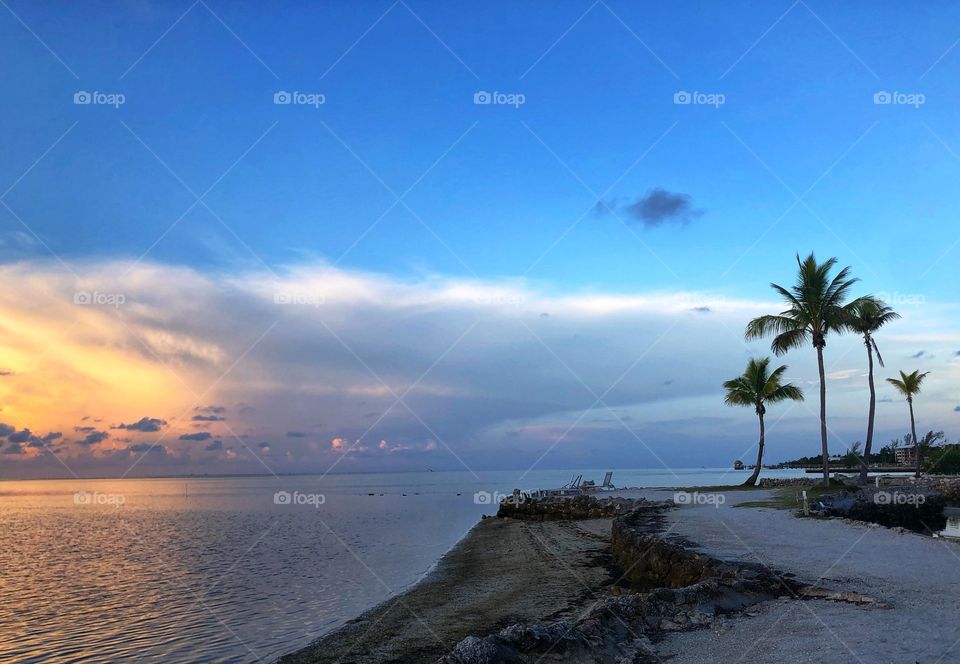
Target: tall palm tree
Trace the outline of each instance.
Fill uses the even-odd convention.
[[[852,330],[862,335],[864,344],[867,350],[868,366],[869,405],[866,437],[861,461],[860,476],[861,484],[866,482],[873,439],[876,407],[876,395],[874,379],[874,352],[880,367],[885,366],[873,335],[878,330],[884,325],[900,318],[900,315],[884,302],[876,298],[868,296],[860,298],[850,307],[852,312],[850,326]]]
[[[850,309],[846,300],[850,289],[857,280],[849,276],[850,268],[846,267],[830,278],[837,259],[831,258],[819,264],[812,253],[803,261],[797,254],[798,274],[794,285],[790,290],[775,283],[770,285],[784,300],[787,308],[779,314],[761,316],[749,322],[744,337],[749,340],[775,335],[771,345],[773,351],[778,357],[811,341],[817,353],[819,374],[820,420],[824,483],[829,484],[829,456],[827,440],[825,376],[823,354],[827,335],[831,332],[841,332],[849,329]]]
[[[764,416],[766,412],[766,404],[789,400],[803,401],[803,392],[794,385],[781,383],[781,377],[787,369],[786,365],[781,366],[772,372],[768,372],[769,358],[758,359],[752,358],[742,375],[723,384],[726,390],[725,403],[731,406],[753,407],[759,419],[759,446],[756,464],[752,474],[742,485],[747,486],[754,486],[760,473],[765,443],[765,429]]]
[[[915,477],[919,478],[921,473],[921,448],[916,433],[913,405],[913,397],[920,392],[923,381],[929,372],[920,373],[918,369],[908,375],[901,370],[899,379],[891,378],[885,379],[892,385],[903,395],[904,395],[909,406],[912,441],[915,449],[916,461],[916,466]]]

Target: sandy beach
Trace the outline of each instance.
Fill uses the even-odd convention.
[[[486,634],[518,621],[546,622],[578,616],[614,578],[608,553],[611,519],[601,519],[572,522],[529,522],[492,518],[480,521],[462,541],[441,559],[434,570],[423,581],[303,649],[279,659],[283,664],[306,663],[316,664],[401,662],[410,664],[431,663],[449,651],[465,636]]]
[[[721,504],[681,506],[665,511],[659,538],[725,562],[775,570],[798,582],[838,593],[855,593],[877,601],[865,604],[824,599],[794,599],[783,596],[753,605],[744,613],[717,616],[707,628],[672,631],[655,640],[650,656],[680,664],[747,661],[784,662],[918,663],[925,664],[960,661],[960,624],[957,620],[957,591],[960,587],[960,545],[954,542],[838,519],[801,519],[788,510],[737,505],[772,497],[772,491],[727,491]],[[506,519],[485,519],[439,562],[435,570],[421,583],[299,651],[282,658],[281,663],[434,662],[467,636],[486,636],[514,623],[549,625],[564,618],[576,622],[602,597],[610,597],[621,572],[612,567],[609,547],[610,519],[534,522]],[[636,490],[620,495],[662,500],[672,495],[662,490]]]

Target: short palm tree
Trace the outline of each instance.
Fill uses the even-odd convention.
[[[744,337],[749,340],[775,335],[771,345],[773,352],[778,356],[811,342],[817,353],[819,374],[820,422],[824,483],[829,484],[829,456],[827,439],[825,374],[823,355],[827,335],[832,332],[841,332],[849,329],[850,311],[851,304],[846,301],[850,289],[857,280],[849,276],[850,268],[846,267],[830,278],[837,259],[831,258],[819,264],[812,253],[803,261],[797,254],[798,274],[794,286],[788,289],[774,283],[770,285],[784,300],[787,308],[779,314],[761,316],[749,322]]]
[[[726,391],[725,404],[733,406],[753,407],[759,419],[759,444],[757,461],[752,474],[742,485],[747,486],[754,486],[760,473],[765,443],[765,429],[764,416],[766,412],[766,404],[789,400],[801,401],[804,397],[801,389],[790,383],[784,384],[780,380],[787,369],[786,364],[769,373],[770,358],[757,359],[753,358],[749,362],[743,374],[737,378],[724,382]]]
[[[915,449],[916,461],[916,469],[915,476],[919,478],[921,473],[921,448],[916,433],[913,405],[913,397],[920,392],[923,381],[929,372],[921,373],[917,370],[909,374],[900,371],[900,378],[887,378],[887,382],[894,386],[902,395],[904,395],[909,406],[912,441]]]
[[[880,299],[868,296],[859,299],[850,307],[852,315],[850,322],[850,328],[857,333],[861,334],[867,350],[868,362],[869,405],[866,437],[862,456],[860,472],[860,479],[862,483],[866,482],[869,462],[873,440],[876,406],[876,395],[874,379],[874,352],[880,367],[884,366],[883,360],[873,335],[878,330],[884,325],[900,318],[900,315]]]

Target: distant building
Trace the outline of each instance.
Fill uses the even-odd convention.
[[[916,461],[916,457],[915,446],[911,445],[905,445],[903,446],[899,446],[894,449],[895,460],[898,465],[915,465]]]

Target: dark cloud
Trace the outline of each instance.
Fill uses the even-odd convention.
[[[222,440],[214,440],[205,446],[205,451],[217,451],[222,449]]]
[[[212,434],[208,432],[204,431],[188,434],[184,434],[179,437],[179,440],[188,441],[202,441],[210,439],[212,436]]]
[[[26,429],[10,434],[8,437],[9,442],[14,443],[21,443],[29,441],[33,435],[30,429]]]
[[[90,426],[78,426],[74,427],[74,431],[78,433],[88,433],[94,431],[96,427]],[[86,419],[88,418],[83,418]]]
[[[51,432],[42,437],[45,442],[50,442],[62,438],[63,434],[60,432]]]
[[[98,444],[109,437],[109,433],[105,431],[92,431],[86,435],[86,437],[78,441],[77,441],[80,445],[87,446]]]
[[[929,356],[926,350],[921,350],[909,356],[913,359],[918,359],[926,357],[930,357]]]
[[[144,417],[138,421],[130,424],[121,424],[113,428],[133,431],[148,432],[155,432],[159,431],[161,427],[166,426],[167,422],[164,420],[156,418]]]
[[[3,454],[17,455],[24,454],[25,451],[20,443],[12,443],[3,450]]]
[[[198,422],[209,422],[224,421],[225,417],[218,415],[194,415],[191,419]]]
[[[16,428],[10,425],[4,423],[0,423],[0,439],[8,436],[16,431]]]
[[[691,198],[688,194],[670,192],[662,188],[658,187],[648,191],[646,195],[639,198],[624,208],[627,213],[648,228],[656,227],[671,223],[683,225],[703,215],[703,211],[693,207]]]
[[[126,448],[128,451],[141,453],[145,452],[156,453],[165,453],[166,449],[162,445],[147,443],[139,443],[137,444],[131,445]]]
[[[202,412],[216,414],[222,414],[227,411],[226,407],[220,406],[209,406],[203,407],[199,406],[194,408],[194,412]]]
[[[14,375],[13,371],[9,369],[0,369],[0,377],[11,376],[9,375]]]
[[[270,443],[268,442],[262,442],[258,444],[258,448],[265,449],[270,448]]]
[[[698,306],[690,309],[690,311],[697,313],[709,313],[713,310],[707,306]]]
[[[304,432],[296,431],[290,431],[286,432],[286,437],[297,438],[304,438],[308,436],[308,434]]]
[[[960,405],[956,406],[955,405],[954,412],[960,412]]]

